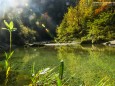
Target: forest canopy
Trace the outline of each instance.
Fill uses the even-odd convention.
[[[88,3],[87,0],[80,0],[78,4],[74,7],[70,7],[68,8],[68,12],[64,15],[64,19],[62,21],[60,25],[57,29],[57,40],[61,42],[74,41],[80,39],[78,40],[85,41],[90,41],[92,43],[97,43],[109,40],[111,40],[115,39],[115,12],[114,5],[111,5],[111,3],[106,3],[106,5],[103,1],[105,0],[97,0],[99,1],[103,4],[99,5],[94,5],[96,4],[92,1],[94,0],[88,0]]]

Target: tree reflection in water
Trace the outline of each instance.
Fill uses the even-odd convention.
[[[71,85],[72,86],[76,85],[85,84],[87,86],[97,85],[104,77],[104,82],[105,80],[106,84],[109,84],[113,85],[115,84],[114,79],[115,81],[114,75],[115,77],[115,71],[114,67],[115,63],[114,64],[115,59],[115,57],[114,59],[115,53],[114,48],[96,46],[92,45],[93,46],[66,46],[58,47],[58,55],[59,59],[63,59],[65,63],[65,76],[69,76],[69,77],[71,76],[70,82],[72,82]]]

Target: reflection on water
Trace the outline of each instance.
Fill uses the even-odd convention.
[[[26,74],[30,74],[31,72],[32,65],[35,61],[35,70],[37,71],[44,68],[48,67],[52,68],[58,65],[59,65],[60,60],[62,60],[63,58],[65,65],[65,69],[64,76],[68,78],[69,78],[70,85],[68,86],[76,86],[82,84],[83,84],[87,86],[93,86],[98,84],[102,79],[108,84],[115,85],[115,48],[110,47],[89,45],[85,46],[82,46],[78,45],[80,46],[59,46],[53,47],[55,46],[50,46],[38,48],[25,48],[27,49],[20,48],[15,50],[15,54],[13,56],[10,60],[10,62],[12,69],[13,70],[25,72]],[[17,82],[19,82],[18,79]],[[19,79],[19,76],[18,77]]]
[[[36,69],[36,71],[47,67],[53,67],[57,65],[58,65],[59,61],[57,57],[56,56],[56,50],[52,47],[46,48],[48,47],[44,47],[42,48],[29,48],[23,49],[23,48],[15,50],[15,55],[12,57],[11,62],[12,62],[11,64],[13,65],[13,69],[23,70],[27,71],[28,69],[28,72],[32,72],[30,71],[33,64],[34,63],[35,63]]]
[[[74,47],[76,46],[70,47],[68,46],[67,48],[66,46],[60,47],[58,49],[58,55],[59,59],[63,59],[65,62],[66,69],[67,75],[68,76],[70,76],[75,75],[71,78],[73,78],[71,85],[71,86],[75,86],[76,83],[76,85],[81,84],[85,84],[86,86],[90,86],[94,85],[93,86],[97,84],[104,78],[106,78],[105,82],[107,80],[108,80],[107,84],[115,85],[115,67],[114,69],[115,65],[115,48],[105,47],[100,46],[96,46],[92,45],[93,46],[80,46]]]

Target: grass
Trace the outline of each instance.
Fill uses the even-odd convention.
[[[31,72],[32,70],[31,83],[28,85],[31,86],[56,86],[54,85],[58,86],[62,86],[63,75],[64,67],[64,63],[65,62],[61,61],[59,67],[59,73],[54,72],[54,71],[57,67],[50,69],[52,68],[46,68],[37,72],[36,74],[35,72],[35,68],[34,70],[35,63],[33,63],[32,68]]]

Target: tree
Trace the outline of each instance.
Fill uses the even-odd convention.
[[[88,41],[88,40],[92,42],[93,43],[97,43],[101,41],[99,40],[111,40],[115,38],[115,19],[114,21],[115,17],[115,13],[114,13],[110,11],[111,7],[112,6],[107,6],[110,4],[105,4],[103,3],[102,5],[98,6],[92,5],[92,0],[88,0],[88,2],[85,0],[80,0],[78,5],[75,6],[77,7],[71,7],[69,8],[67,13],[66,13],[62,22],[58,28],[57,29],[57,36],[58,40],[63,41],[70,41],[74,39],[72,38],[77,39],[81,39],[81,41]]]
[[[92,43],[94,43],[99,40],[109,40],[114,38],[115,36],[114,37],[115,31],[115,26],[114,28],[115,24],[114,26],[115,21],[112,19],[115,18],[115,14],[108,12],[103,12],[99,15],[97,16],[99,17],[94,18],[93,21],[90,21],[87,23],[87,27],[89,27],[88,32],[88,36],[87,34],[88,39],[91,39],[92,41]]]
[[[62,41],[67,41],[68,39],[70,40],[72,38],[77,38],[81,39],[82,36],[83,38],[84,34],[85,36],[87,32],[86,31],[86,27],[85,29],[86,25],[86,21],[89,20],[87,19],[91,17],[92,13],[92,0],[89,0],[91,1],[87,3],[87,1],[85,0],[80,0],[78,5],[75,6],[77,7],[71,7],[69,8],[67,13],[65,14],[64,19],[63,19],[61,24],[60,25],[57,29],[57,35],[59,40]]]

